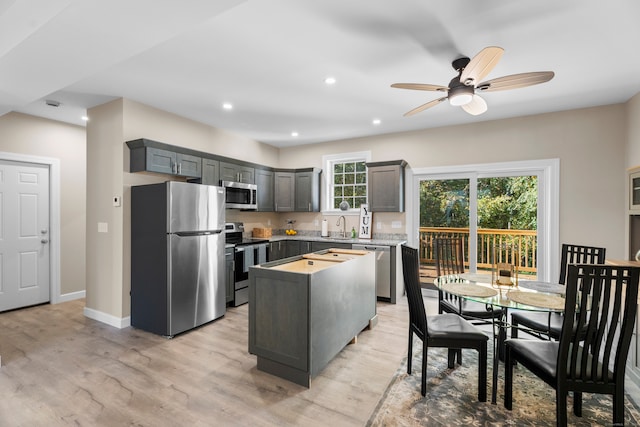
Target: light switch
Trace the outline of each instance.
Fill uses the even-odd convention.
[[[121,205],[121,197],[119,196],[114,196],[113,199],[113,206],[116,207],[120,207]]]
[[[402,227],[402,225],[401,221],[392,221],[392,225],[391,223],[392,228],[397,229],[398,229]]]
[[[108,223],[100,222],[98,224],[98,232],[101,233],[108,233]]]

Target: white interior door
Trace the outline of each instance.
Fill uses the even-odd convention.
[[[12,309],[48,302],[50,298],[49,203],[49,165],[0,160],[0,311]]]

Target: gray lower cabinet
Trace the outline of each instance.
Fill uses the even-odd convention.
[[[264,212],[271,212],[275,210],[274,180],[274,172],[271,170],[261,169],[255,168],[255,181],[257,188],[257,210]]]
[[[301,255],[301,242],[297,240],[279,240],[281,241],[270,242],[269,247],[269,255],[268,257],[269,261],[277,260],[294,256]]]
[[[333,248],[342,249],[352,249],[352,243],[324,242],[300,240],[278,240],[280,241],[270,242],[269,247],[269,253],[268,260],[272,261],[319,251]]]
[[[300,241],[299,244],[299,254],[301,255],[313,252],[312,247],[312,242],[310,241]]]
[[[407,164],[404,160],[369,163],[366,164],[368,173],[367,178],[369,210],[372,212],[404,212],[404,170]]]
[[[206,158],[202,158],[202,178],[201,183],[207,185],[220,185],[220,162],[217,160]]]
[[[278,241],[274,242],[270,242],[268,248],[268,261],[272,261],[277,260],[283,258],[281,241]]]
[[[130,150],[130,172],[136,172],[145,171],[186,177],[197,178],[201,178],[202,158],[195,156],[171,151],[153,147],[141,147]]]
[[[257,355],[257,369],[310,388],[311,382],[338,353],[364,329],[376,324],[376,302],[374,281],[375,261],[372,254],[366,254],[344,262],[330,262],[331,266],[318,270],[305,271],[304,267],[309,261],[301,256],[286,260],[270,262],[249,268],[249,353]],[[299,268],[295,263],[304,263]]]
[[[295,173],[293,172],[276,171],[274,175],[274,188],[275,210],[279,212],[287,212],[294,211],[295,205]]]
[[[253,184],[255,183],[255,168],[234,163],[224,162],[220,161],[220,180]]]
[[[332,248],[345,249],[351,249],[353,244],[349,243],[327,242],[321,242],[311,241],[311,252],[315,252]]]

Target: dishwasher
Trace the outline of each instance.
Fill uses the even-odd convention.
[[[358,250],[363,250],[375,252],[376,262],[376,272],[375,276],[376,280],[376,294],[378,298],[383,298],[390,301],[391,295],[391,268],[390,261],[391,263],[390,255],[391,251],[390,246],[366,245],[354,244],[351,249]]]

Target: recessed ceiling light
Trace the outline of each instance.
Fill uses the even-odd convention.
[[[223,109],[227,110],[231,110],[233,109],[233,105],[230,103],[225,103],[222,105]]]
[[[333,77],[330,76],[325,78],[325,84],[330,85],[332,85],[336,83],[336,79]]]
[[[80,118],[84,121],[88,121],[89,119],[89,117],[87,116],[83,116]]]
[[[381,124],[381,120],[379,119],[373,119],[372,122],[373,125],[379,125]]]
[[[298,132],[294,131],[292,133],[291,131],[291,136],[293,137],[297,137],[299,136]]]

